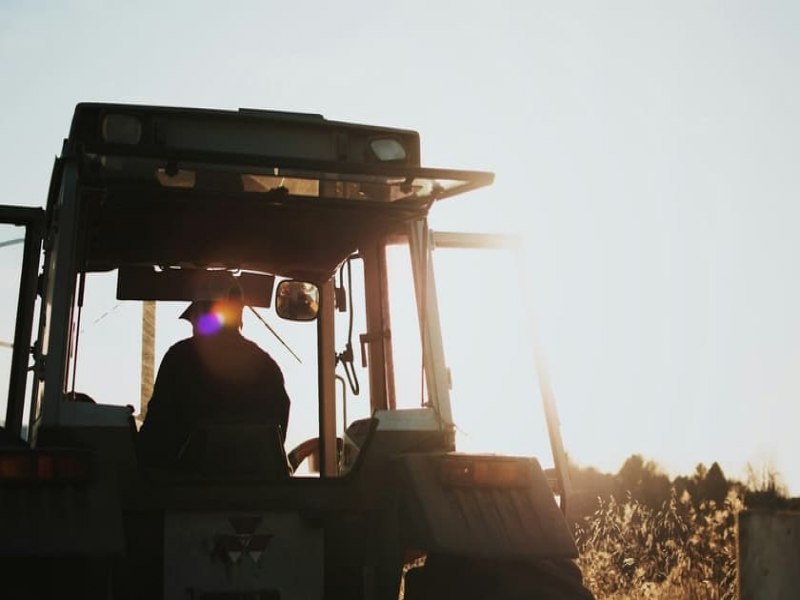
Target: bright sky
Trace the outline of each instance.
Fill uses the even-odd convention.
[[[129,2],[96,0],[23,2],[8,0],[0,4],[0,157],[3,203],[43,206],[51,168],[77,101],[105,101],[226,108],[251,107],[324,113],[328,118],[412,128],[422,132],[423,161],[430,166],[494,170],[496,186],[440,206],[433,214],[434,228],[517,232],[527,235],[539,327],[560,409],[566,449],[576,462],[613,472],[635,451],[658,462],[672,474],[692,472],[695,463],[718,460],[727,474],[742,477],[746,462],[777,467],[794,494],[800,494],[798,426],[800,415],[800,277],[795,268],[800,254],[798,182],[800,7],[796,2],[595,1],[434,3],[415,0],[392,4],[373,2]],[[501,282],[491,271],[472,275],[475,295]]]

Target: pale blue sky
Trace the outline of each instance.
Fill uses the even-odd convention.
[[[497,172],[495,187],[439,206],[433,217],[437,229],[504,230],[527,234],[536,293],[536,310],[559,404],[567,450],[577,462],[616,472],[625,457],[637,451],[675,473],[691,471],[696,463],[719,460],[727,474],[741,476],[746,462],[771,462],[800,495],[797,430],[800,415],[800,276],[794,269],[800,255],[798,187],[800,5],[792,2],[402,2],[390,6],[375,2],[295,3],[257,2],[133,2],[88,0],[71,2],[0,2],[0,157],[3,203],[43,205],[53,159],[78,101],[110,101],[226,108],[251,107],[317,112],[334,119],[408,127],[421,131],[424,162],[432,166],[487,169]]]

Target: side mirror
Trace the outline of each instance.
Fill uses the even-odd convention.
[[[275,306],[278,316],[284,319],[296,321],[310,321],[315,319],[318,313],[320,296],[318,287],[312,283],[294,280],[284,280],[279,283],[276,291]]]

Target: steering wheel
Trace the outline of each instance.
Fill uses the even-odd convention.
[[[319,464],[319,457],[320,441],[319,437],[314,437],[306,440],[298,445],[288,453],[287,457],[292,470],[295,471],[307,458],[312,457],[316,458],[316,463]],[[342,438],[336,437],[336,454],[338,463],[343,450],[344,442]]]

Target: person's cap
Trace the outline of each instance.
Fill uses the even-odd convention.
[[[211,311],[214,305],[214,301],[210,300],[195,300],[189,304],[189,306],[180,314],[179,318],[184,319],[191,322],[195,319]]]
[[[187,320],[191,322],[195,319],[212,311],[214,307],[223,304],[239,310],[243,309],[243,300],[241,287],[234,285],[224,291],[209,294],[205,294],[206,297],[192,301],[188,307],[180,314],[179,318]]]

